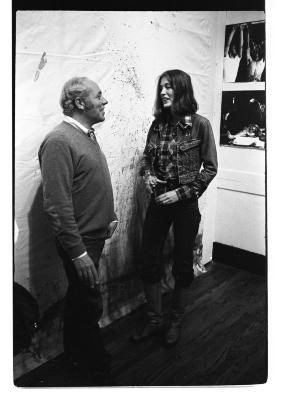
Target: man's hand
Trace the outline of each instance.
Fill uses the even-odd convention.
[[[163,181],[157,178],[156,176],[149,175],[143,180],[145,181],[146,189],[151,193],[153,193],[153,190],[157,184],[157,183],[162,184],[166,184],[166,181]]]
[[[112,237],[113,234],[117,227],[118,223],[118,221],[113,221],[109,224],[108,228],[107,235],[106,239],[107,237],[107,239]]]
[[[162,194],[155,199],[156,203],[160,205],[165,205],[172,204],[178,201],[179,199],[177,194],[175,190],[174,190],[167,192],[163,194]]]
[[[75,267],[79,277],[82,282],[88,286],[92,288],[94,288],[96,283],[97,285],[99,282],[99,278],[98,273],[94,264],[92,260],[88,254],[74,260],[73,261]]]

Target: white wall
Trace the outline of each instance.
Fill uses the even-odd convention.
[[[219,146],[219,171],[217,179],[217,208],[215,226],[215,241],[224,244],[239,248],[260,254],[265,254],[265,151],[256,149],[235,148],[223,146]],[[265,16],[263,12],[226,12],[226,25],[243,22],[264,20]],[[220,45],[223,51],[224,39]]]
[[[219,165],[220,163],[219,159],[220,157],[219,153],[220,123],[222,91],[223,67],[223,53],[224,33],[224,29],[226,21],[226,12],[218,12],[216,16],[216,28],[214,34],[215,49],[214,50],[214,67],[212,70],[211,80],[213,85],[212,90],[207,92],[211,98],[213,114],[211,118],[211,121],[216,143]],[[203,251],[202,260],[204,264],[210,262],[212,258],[213,243],[215,239],[216,211],[217,203],[217,176],[210,184],[208,188],[200,199],[199,204],[201,210],[202,208],[202,203],[206,201],[206,206],[203,217],[204,221],[203,234]]]

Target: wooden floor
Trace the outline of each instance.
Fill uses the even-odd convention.
[[[134,331],[141,316],[141,308],[103,329],[107,349],[112,355],[112,386],[186,386],[209,385],[240,385],[264,383],[267,377],[267,298],[265,277],[222,264],[213,264],[209,272],[196,278],[192,286],[190,298],[180,342],[174,348],[168,349],[163,346],[161,338],[157,337],[140,344],[132,344],[128,338]],[[84,386],[77,378],[77,383],[71,381],[59,356],[58,358],[21,377],[14,383],[18,386],[35,387]],[[163,299],[165,311],[169,308],[170,294],[166,294]]]

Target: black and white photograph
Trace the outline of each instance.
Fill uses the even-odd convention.
[[[266,162],[265,11],[261,8],[250,10],[128,10],[17,9],[14,16],[13,202],[13,383],[16,388],[61,388],[222,387],[266,384],[268,375],[267,322]]]
[[[224,56],[224,62],[223,79],[225,83],[240,82],[261,82],[265,81],[265,26],[264,21],[250,21],[226,26]]]
[[[222,95],[222,110],[221,117],[220,140],[220,145],[242,146],[261,149],[265,149],[266,135],[266,120],[265,91],[224,91]]]

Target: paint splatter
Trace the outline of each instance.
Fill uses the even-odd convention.
[[[41,70],[43,69],[47,62],[46,52],[43,52],[42,57],[41,55],[41,59],[38,66],[34,79],[34,81],[37,81],[39,77],[40,73]]]

